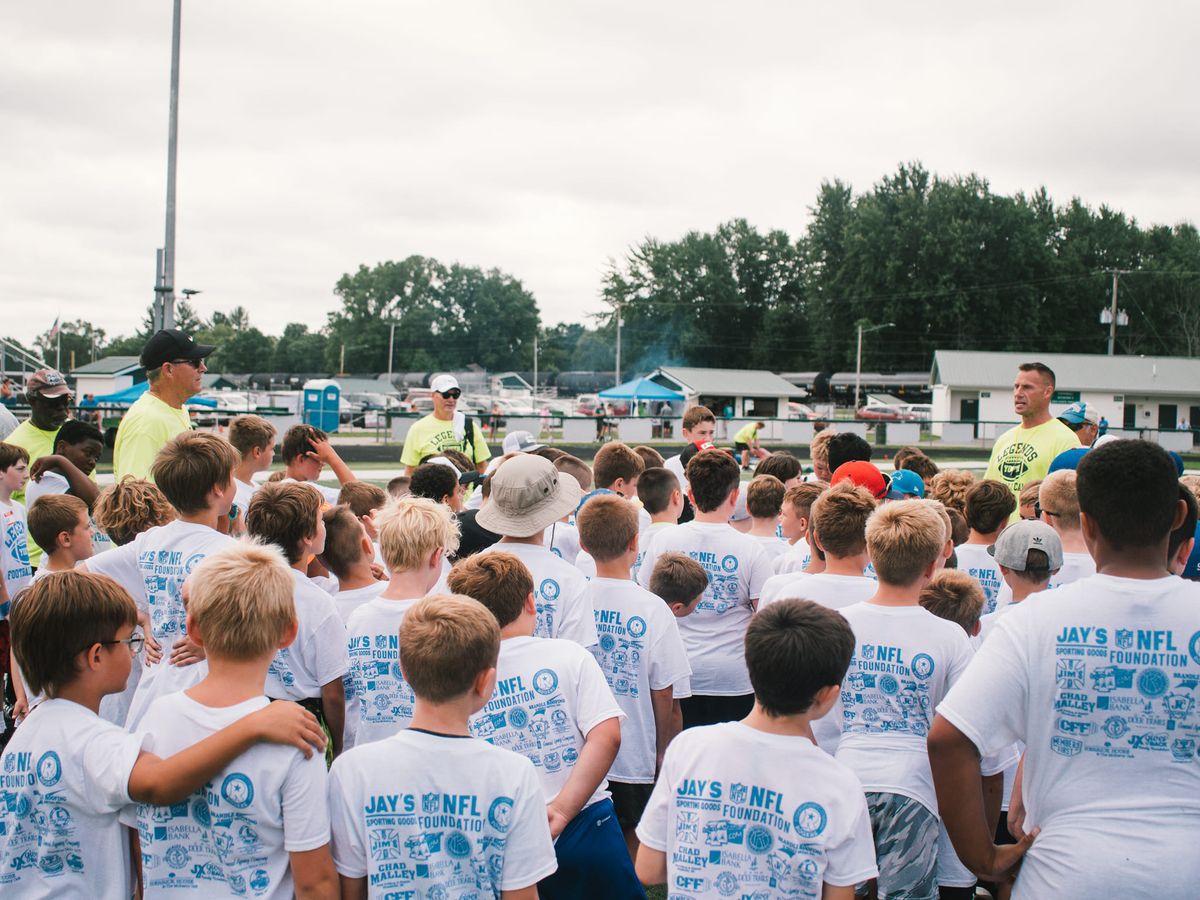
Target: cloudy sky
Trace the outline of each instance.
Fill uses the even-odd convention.
[[[544,322],[579,321],[599,308],[598,287],[606,262],[648,234],[668,239],[736,217],[799,234],[822,179],[842,178],[861,192],[904,160],[919,160],[941,175],[978,171],[1001,193],[1046,186],[1060,203],[1075,195],[1122,209],[1143,223],[1194,220],[1200,199],[1200,135],[1194,59],[1200,12],[1194,4],[1012,3],[983,8],[964,3],[468,2],[184,0],[176,288],[196,288],[201,313],[245,305],[259,328],[276,334],[288,320],[320,326],[336,303],[332,285],[346,271],[415,253],[505,270],[537,296]],[[61,317],[89,319],[113,334],[133,332],[152,296],[155,251],[163,237],[171,1],[5,3],[0,24],[0,332],[28,341]]]

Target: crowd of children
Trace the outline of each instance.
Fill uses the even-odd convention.
[[[684,451],[675,456],[608,442],[591,463],[528,439],[491,462],[485,476],[451,452],[426,459],[384,488],[356,479],[321,431],[301,425],[278,437],[285,468],[268,478],[278,435],[261,417],[240,416],[224,435],[185,431],[160,450],[149,481],[129,477],[100,491],[91,477],[103,443],[94,427],[68,421],[31,473],[25,450],[0,442],[0,620],[6,620],[12,648],[0,647],[9,697],[0,772],[0,892],[4,897],[635,898],[661,883],[671,898],[899,898],[1188,897],[1200,881],[1200,599],[1196,480],[1154,444],[1124,439],[1075,455],[1023,490],[938,466],[917,448],[903,448],[884,472],[861,437],[827,428],[813,441],[811,473],[791,454],[764,452],[749,431],[735,453],[713,447],[714,415],[696,406],[683,415]],[[327,466],[340,487],[318,484]]]

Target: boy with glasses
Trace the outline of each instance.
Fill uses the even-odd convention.
[[[97,716],[101,698],[124,689],[134,657],[142,648],[143,637],[135,631],[137,609],[131,597],[109,578],[76,571],[46,576],[24,594],[13,615],[14,650],[31,689],[48,697],[20,727],[0,758],[0,781],[8,799],[0,808],[0,890],[4,895],[123,900],[133,894],[130,835],[121,828],[117,815],[133,801],[178,804],[260,740],[294,745],[310,756],[309,742],[320,749],[324,741],[311,716],[292,704],[274,704],[243,718],[168,759],[144,750],[147,735],[129,733]]]

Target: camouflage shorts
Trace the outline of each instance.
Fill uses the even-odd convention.
[[[880,900],[934,900],[938,897],[937,870],[938,817],[921,803],[903,795],[867,791],[866,797],[875,845],[879,872],[877,893]]]

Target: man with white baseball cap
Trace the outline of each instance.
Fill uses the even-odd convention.
[[[1078,402],[1069,406],[1057,416],[1058,420],[1064,424],[1075,433],[1083,447],[1091,447],[1098,437],[1101,417],[1099,411],[1096,407],[1085,402]]]
[[[491,476],[489,501],[478,513],[476,521],[479,526],[502,536],[500,541],[482,552],[509,552],[520,558],[532,574],[537,618],[536,636],[572,640],[586,648],[598,644],[592,605],[585,593],[588,582],[580,571],[554,554],[544,543],[545,530],[578,507],[583,492],[575,478],[557,469],[547,459],[531,454],[524,454],[505,460]]]
[[[476,420],[456,410],[462,392],[457,379],[450,374],[438,374],[430,383],[434,408],[433,412],[414,423],[405,440],[400,462],[406,467],[406,474],[410,476],[425,457],[450,449],[460,450],[474,463],[481,474],[486,470],[487,462],[491,455],[481,428]]]

